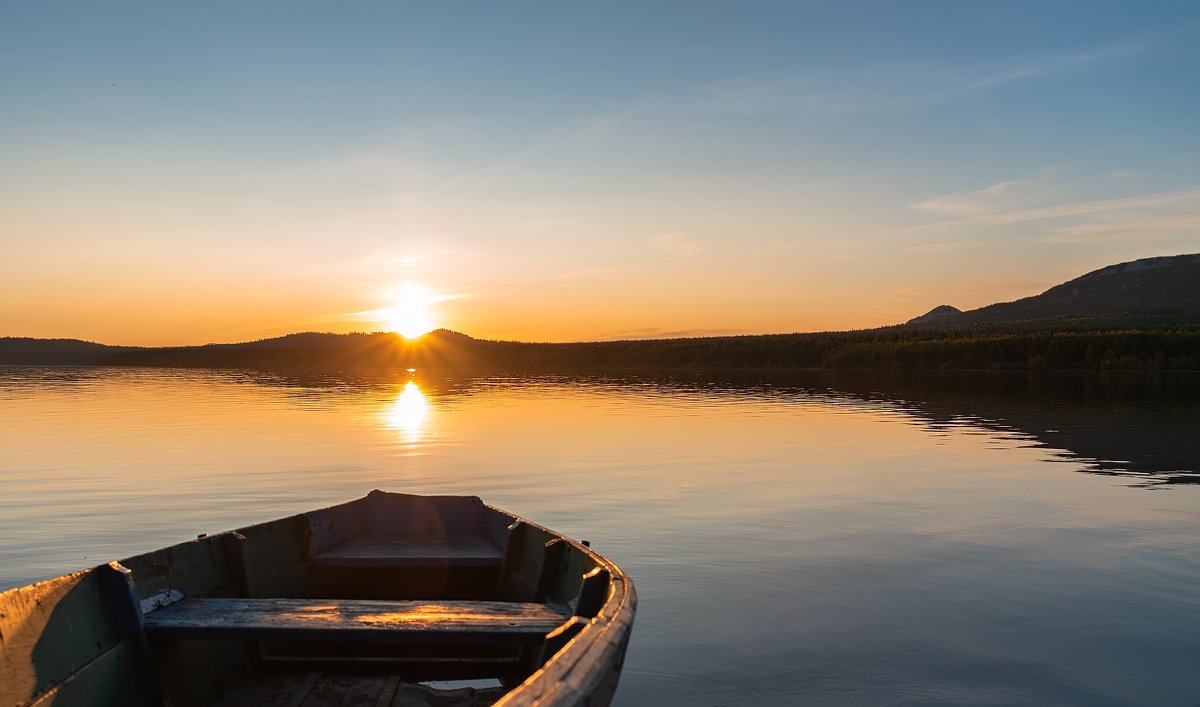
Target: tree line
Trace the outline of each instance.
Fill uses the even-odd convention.
[[[478,340],[451,332],[437,331],[414,341],[392,334],[306,334],[247,344],[151,349],[121,352],[97,362],[118,365],[330,370],[359,370],[397,368],[437,368],[486,371],[562,371],[592,369],[742,368],[918,370],[1200,370],[1200,330],[1040,331],[977,331],[894,327],[860,331],[553,344]]]

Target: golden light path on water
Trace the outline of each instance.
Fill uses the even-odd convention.
[[[428,413],[429,405],[418,385],[413,381],[407,381],[396,398],[386,409],[384,415],[385,427],[401,432],[413,442],[421,432]]]

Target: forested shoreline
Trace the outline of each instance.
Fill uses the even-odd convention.
[[[1200,329],[1088,331],[972,331],[894,327],[861,331],[571,343],[528,343],[479,340],[442,329],[411,341],[390,333],[358,334],[301,334],[251,343],[163,348],[62,347],[75,353],[68,357],[42,340],[0,340],[0,363],[12,365],[95,365],[353,371],[413,368],[519,372],[600,369],[739,369],[984,370],[1200,370]]]
[[[484,359],[499,366],[518,369],[591,368],[793,368],[816,369],[931,370],[1064,369],[1077,370],[1200,370],[1200,331],[1156,331],[993,333],[971,335],[895,330],[876,331],[563,344],[530,344],[488,343]]]

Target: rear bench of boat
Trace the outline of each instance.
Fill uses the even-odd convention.
[[[323,596],[350,598],[442,598],[494,600],[508,549],[520,542],[520,532],[510,526],[517,522],[513,516],[490,508],[476,497],[429,497],[374,492],[361,500],[304,514],[309,526],[308,555],[313,569],[314,582]]]

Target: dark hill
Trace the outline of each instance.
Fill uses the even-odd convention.
[[[23,337],[0,337],[0,365],[94,365],[113,355],[134,349],[134,347],[110,346],[74,339],[39,339]]]
[[[946,312],[933,318],[943,307],[908,322],[917,325],[957,325],[990,324],[1043,320],[1082,319],[1095,328],[1128,328],[1141,325],[1157,327],[1200,324],[1200,253],[1142,259],[1105,267],[1051,288],[1038,295],[958,313]]]
[[[943,321],[948,317],[956,315],[961,315],[962,311],[950,305],[939,305],[923,315],[914,318],[905,323],[908,325],[937,323]]]
[[[427,334],[415,340],[408,340],[394,333],[369,333],[336,334],[307,332],[251,342],[185,347],[150,348],[118,352],[101,360],[103,364],[114,365],[225,368],[250,368],[287,370],[362,371],[412,367],[455,368],[470,367],[476,364],[478,342],[464,335],[442,329]]]

